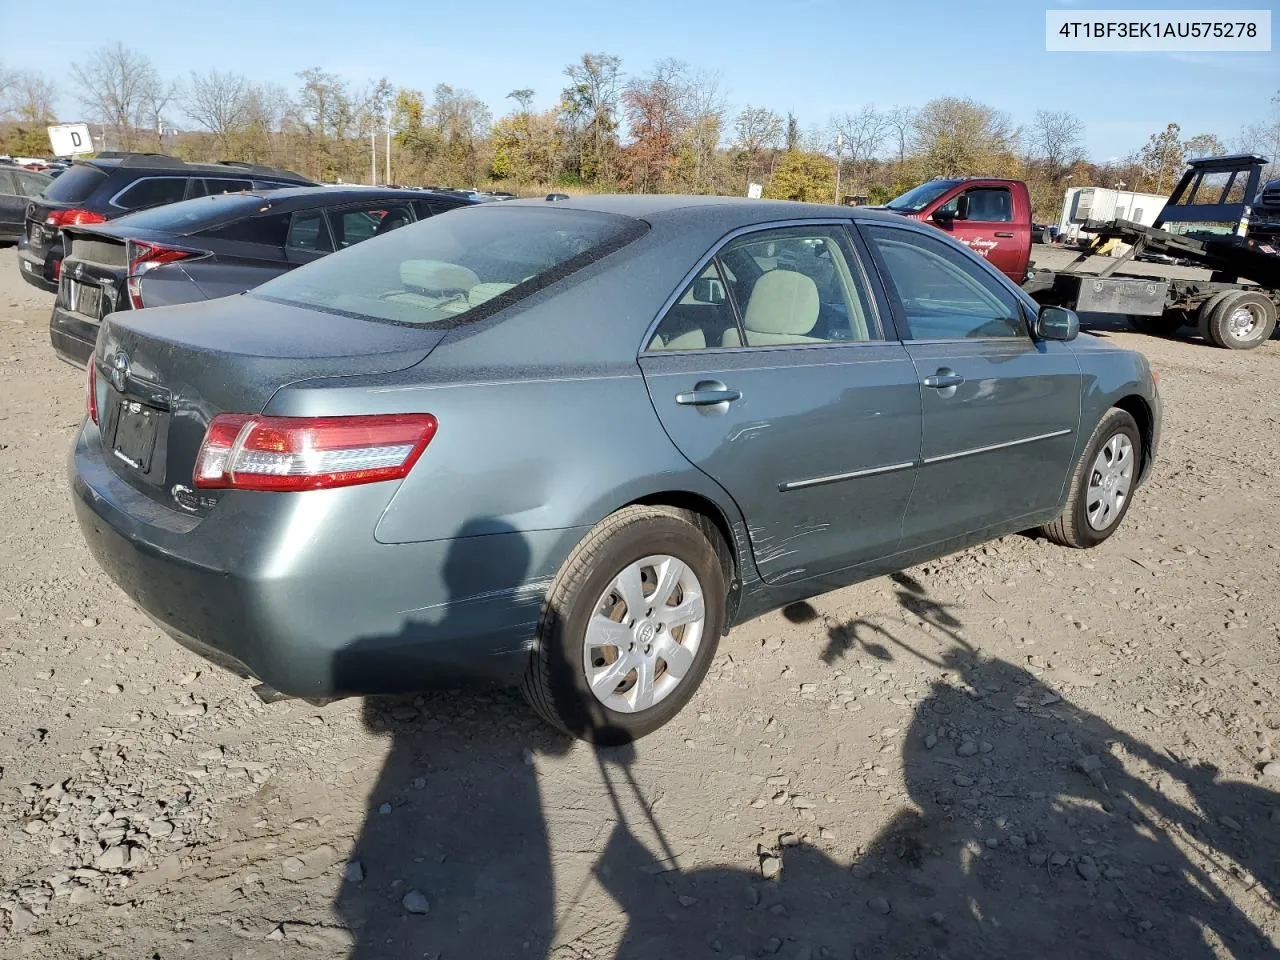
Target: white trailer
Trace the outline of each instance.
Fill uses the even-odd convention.
[[[1089,240],[1094,235],[1081,228],[1088,220],[1109,222],[1119,219],[1151,227],[1167,201],[1167,196],[1097,187],[1071,187],[1065,193],[1058,226],[1059,234],[1069,241]]]

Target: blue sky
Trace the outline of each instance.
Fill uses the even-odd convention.
[[[1212,131],[1229,144],[1242,126],[1270,109],[1269,100],[1280,87],[1280,53],[1190,54],[1046,53],[1044,3],[914,0],[868,3],[851,0],[724,0],[558,3],[383,0],[361,4],[323,0],[220,0],[208,9],[199,4],[151,5],[119,18],[105,15],[101,3],[61,0],[47,9],[50,20],[93,27],[58,30],[56,44],[5,31],[0,57],[9,67],[49,70],[57,61],[86,56],[97,45],[119,39],[147,55],[167,78],[217,67],[295,88],[297,71],[319,65],[357,84],[384,76],[395,85],[429,89],[440,82],[471,89],[498,115],[511,106],[504,96],[514,88],[532,87],[539,109],[553,105],[564,82],[563,67],[588,50],[620,55],[625,72],[644,73],[657,58],[674,57],[719,74],[733,111],[748,103],[795,113],[806,128],[860,104],[918,104],[942,95],[969,96],[1006,111],[1025,125],[1038,109],[1071,110],[1085,121],[1088,153],[1099,161],[1136,149],[1169,121],[1181,123],[1184,136]],[[1047,0],[1054,6],[1125,9],[1151,7],[1137,0],[1116,4],[1087,0]],[[1255,0],[1198,0],[1183,9],[1268,8]],[[61,70],[63,119],[80,118],[67,73]],[[21,0],[0,0],[1,10]]]

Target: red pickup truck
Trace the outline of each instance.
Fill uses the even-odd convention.
[[[984,257],[1019,285],[1026,282],[1032,247],[1032,212],[1028,189],[1021,180],[970,177],[929,181],[888,202],[883,209],[926,222],[946,232]]]

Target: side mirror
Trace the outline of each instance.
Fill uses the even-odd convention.
[[[1040,339],[1067,342],[1076,338],[1079,332],[1079,318],[1075,311],[1063,307],[1053,306],[1041,306],[1034,325],[1036,337]]]
[[[965,220],[969,219],[970,205],[970,198],[968,194],[964,193],[957,198],[957,203],[955,219],[961,220]]]
[[[950,229],[954,222],[956,215],[956,211],[948,208],[941,208],[930,214],[930,218],[935,224],[944,229]]]

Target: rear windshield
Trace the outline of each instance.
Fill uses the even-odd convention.
[[[154,229],[184,234],[196,232],[227,220],[249,215],[270,208],[270,202],[262,197],[236,194],[230,195],[207,196],[160,206],[119,217],[115,222],[145,229]]]
[[[51,183],[45,192],[45,198],[55,201],[77,203],[86,199],[106,178],[107,174],[98,168],[91,165],[81,164],[73,164]]]
[[[627,217],[575,210],[504,206],[477,206],[401,228],[320,259],[259,286],[249,295],[284,303],[408,325],[446,324],[461,319],[478,319],[519,300],[635,239],[648,228],[644,222]]]

